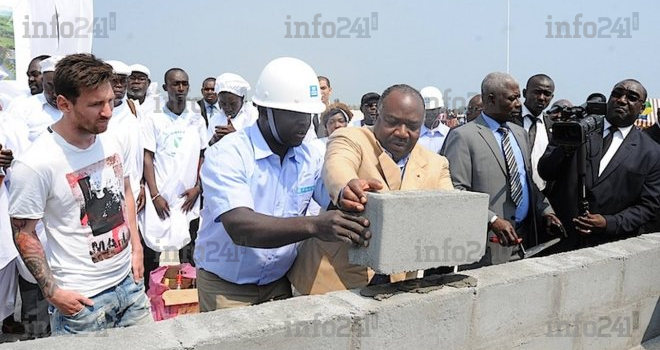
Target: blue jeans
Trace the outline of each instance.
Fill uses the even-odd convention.
[[[126,327],[138,324],[144,324],[153,322],[149,300],[145,292],[143,280],[136,284],[133,279],[134,275],[130,274],[116,286],[108,289],[90,298],[94,301],[94,306],[85,306],[76,314],[68,316],[61,313],[58,309],[51,305],[49,307],[52,335],[75,334],[100,331],[108,328],[121,327]]]

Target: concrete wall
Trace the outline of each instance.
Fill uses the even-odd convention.
[[[381,301],[365,298],[349,291],[310,297],[302,297],[245,308],[184,316],[146,326],[106,331],[96,336],[54,338],[2,345],[0,349],[314,349],[522,349],[530,350],[569,349],[617,350],[628,349],[658,349],[660,330],[660,232],[598,247],[550,257],[531,259],[464,272],[478,280],[477,287],[456,289],[447,287],[425,294],[400,294]]]

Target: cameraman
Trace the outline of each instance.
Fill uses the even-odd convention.
[[[628,79],[615,84],[607,103],[607,112],[601,130],[587,136],[585,157],[586,169],[585,175],[586,199],[589,204],[589,211],[584,215],[578,212],[578,185],[577,152],[569,147],[558,145],[555,140],[551,141],[539,163],[539,174],[547,181],[556,181],[548,197],[557,214],[568,230],[568,237],[554,247],[554,252],[563,252],[613,241],[637,235],[641,226],[653,219],[660,206],[660,147],[650,138],[632,125],[644,107],[647,96],[646,89],[636,80]]]

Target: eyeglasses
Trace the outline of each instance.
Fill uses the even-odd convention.
[[[467,107],[466,111],[469,112],[473,111],[478,112],[482,111],[483,109],[484,108],[474,107]]]

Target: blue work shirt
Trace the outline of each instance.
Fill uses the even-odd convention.
[[[441,149],[448,134],[450,130],[450,128],[441,122],[437,127],[433,129],[429,129],[424,125],[421,126],[420,135],[417,143],[421,145],[435,153],[438,153]]]
[[[328,206],[330,199],[321,179],[323,156],[319,150],[306,142],[297,147],[290,148],[280,163],[280,157],[271,151],[256,123],[244,129],[228,135],[206,150],[204,163],[201,168],[201,178],[204,195],[204,207],[201,212],[200,228],[195,247],[195,258],[196,266],[214,274],[227,281],[238,284],[249,284],[266,285],[283,277],[291,267],[297,255],[297,243],[270,249],[252,248],[234,244],[219,218],[222,214],[239,207],[249,208],[261,214],[277,217],[289,217],[304,216],[311,199],[316,200],[323,208]]]
[[[530,206],[530,192],[529,185],[527,181],[527,176],[524,163],[523,155],[520,147],[512,132],[508,131],[509,138],[518,168],[518,174],[522,188],[522,199],[520,205],[517,206],[515,214],[515,219],[516,223],[521,223],[527,217]],[[500,148],[503,157],[505,157],[503,148],[502,147],[502,133],[497,130],[502,125],[484,113],[481,113],[489,128],[492,132]]]

